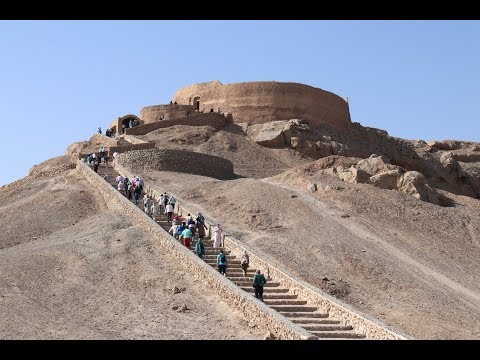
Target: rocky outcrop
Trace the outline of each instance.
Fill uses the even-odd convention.
[[[420,173],[416,171],[408,171],[401,167],[387,163],[384,157],[373,154],[368,158],[361,160],[355,165],[346,168],[339,166],[331,169],[330,173],[335,175],[344,181],[352,183],[366,183],[384,189],[397,190],[413,196],[421,200],[429,202],[437,205],[446,206],[452,205],[450,199],[441,194],[434,188],[428,184],[424,176]]]
[[[47,160],[37,165],[34,165],[29,171],[28,176],[36,178],[43,177],[55,176],[68,170],[76,168],[76,161],[72,161],[71,157],[64,155]]]
[[[393,188],[395,178],[402,175],[406,171],[415,171],[423,175],[431,188],[439,188],[454,193],[476,198],[480,198],[480,144],[471,142],[447,140],[427,143],[422,140],[407,140],[389,136],[387,132],[376,128],[364,127],[357,123],[353,123],[349,129],[340,130],[324,125],[314,128],[309,127],[306,123],[300,120],[292,120],[283,122],[275,122],[275,130],[273,135],[268,130],[270,125],[266,124],[256,129],[257,133],[270,134],[268,142],[263,138],[258,143],[265,146],[281,146],[283,133],[285,144],[302,155],[314,159],[337,155],[348,157],[368,158],[371,154],[379,154],[387,165],[382,169],[368,170],[365,166],[376,166],[374,161],[370,160],[364,164],[360,163],[358,169],[346,173],[338,172],[338,176],[347,181],[364,182],[367,172],[370,183],[383,188]],[[404,169],[397,172],[392,172],[392,165]]]
[[[279,147],[290,146],[294,148],[298,145],[298,134],[308,132],[310,129],[310,125],[299,119],[293,119],[286,121],[275,121],[264,124],[252,125],[248,127],[247,132],[251,139],[260,145],[268,147]]]
[[[81,154],[93,153],[97,153],[100,147],[104,147],[117,146],[119,142],[115,139],[99,134],[94,134],[88,141],[76,142],[72,143],[67,149],[65,155],[70,156],[72,161],[80,158]]]
[[[251,126],[258,132],[253,139],[257,144],[268,147],[282,147],[286,145],[287,141],[284,132],[290,133],[290,124],[283,121],[275,121],[270,123]]]

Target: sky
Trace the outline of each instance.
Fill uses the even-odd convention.
[[[480,21],[474,20],[397,20],[308,20],[228,20],[149,20],[35,21],[3,20],[0,24],[0,110],[2,125],[0,151],[5,155],[0,163],[0,186],[26,176],[31,167],[51,158],[63,155],[70,143],[87,140],[101,127],[103,132],[116,117],[132,113],[138,116],[142,107],[168,103],[178,89],[196,83],[218,80],[224,84],[251,81],[275,81],[304,83],[348,98],[352,122],[385,130],[392,136],[425,141],[453,139],[480,142]]]

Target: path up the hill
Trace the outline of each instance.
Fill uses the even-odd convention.
[[[289,289],[274,279],[267,279],[268,281],[264,287],[264,303],[290,320],[303,328],[319,339],[365,339],[366,335],[357,331],[350,325],[345,325],[339,320],[331,318],[328,313],[319,310],[317,307],[310,304],[306,300],[299,298],[298,294],[293,294]],[[216,260],[217,256],[222,249],[227,257],[227,264],[226,277],[243,290],[254,296],[254,289],[252,285],[255,269],[249,269],[245,278],[242,271],[240,259],[236,257],[226,248],[213,248],[213,240],[207,237],[204,238],[205,254],[203,258],[205,262],[213,267],[217,267]],[[116,189],[115,179],[119,174],[112,166],[106,166],[103,162],[99,168],[98,173],[103,177]],[[153,218],[166,232],[166,236],[173,236],[167,233],[172,224],[167,221],[166,215],[163,214],[159,215],[154,215]],[[194,254],[195,240],[191,243],[191,249]],[[143,201],[140,201],[138,206],[143,212]]]

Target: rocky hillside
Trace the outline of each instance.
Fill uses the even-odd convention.
[[[162,151],[138,150],[129,154],[123,165],[136,171],[148,182],[175,195],[189,208],[204,213],[209,220],[221,222],[227,233],[255,249],[256,253],[372,317],[413,337],[424,339],[480,339],[480,265],[480,144],[461,141],[438,141],[429,143],[392,137],[382,130],[364,127],[355,122],[349,129],[339,130],[324,126],[313,129],[304,121],[295,119],[258,125],[228,124],[222,129],[206,126],[174,126],[153,131],[137,138],[153,142]],[[94,135],[91,139],[70,145],[65,156],[48,160],[32,168],[28,177],[0,188],[0,206],[7,215],[7,228],[0,237],[0,280],[0,320],[5,326],[0,329],[1,338],[222,338],[261,338],[257,331],[212,294],[208,294],[157,247],[147,234],[121,214],[109,211],[106,202],[71,168],[79,153],[97,151],[100,146],[124,145],[125,141]],[[157,154],[182,153],[177,150],[212,155],[229,161],[235,174],[222,180],[184,162],[181,171],[161,166],[146,166],[142,161]],[[220,313],[226,319],[223,332],[216,331]],[[183,304],[192,310],[179,314],[171,308]],[[181,294],[171,294],[172,286],[186,288]]]

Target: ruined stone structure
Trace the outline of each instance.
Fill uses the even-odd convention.
[[[153,106],[147,106],[142,108],[140,112],[140,118],[142,119],[142,123],[147,124],[155,122],[162,120],[168,120],[177,118],[184,117],[191,115],[195,113],[195,108],[191,105],[155,105]]]
[[[194,174],[211,177],[223,180],[234,179],[235,177],[233,163],[226,159],[212,155],[182,150],[166,149],[157,149],[134,150],[126,152],[118,156],[117,161],[118,165],[133,169],[136,171],[155,170],[160,171],[174,171]]]
[[[180,105],[191,105],[196,110],[203,110],[207,113],[211,109],[216,112],[220,108],[222,112],[232,113],[234,123],[245,122],[252,124],[257,124],[280,120],[285,120],[296,118],[306,120],[313,128],[320,124],[327,124],[337,128],[348,128],[351,122],[348,103],[342,98],[330,92],[310,86],[297,83],[290,83],[270,81],[223,84],[217,81],[191,85],[176,92],[173,99]]]
[[[217,113],[219,109],[236,123],[261,124],[278,120],[287,120],[296,118],[304,120],[311,126],[315,127],[326,124],[339,129],[349,128],[351,124],[348,103],[342,98],[330,92],[304,84],[269,81],[234,83],[225,85],[218,81],[211,81],[206,83],[194,84],[179,90],[174,95],[173,104],[156,105],[143,107],[140,111],[140,117],[130,114],[118,118],[110,124],[119,134],[124,123],[128,129],[129,119],[138,119],[141,125],[156,123],[163,121],[189,117],[201,112],[208,113],[212,111]]]
[[[125,133],[128,135],[143,135],[161,128],[165,128],[177,125],[188,126],[211,126],[219,130],[225,126],[227,119],[223,114],[213,113],[195,113],[195,114],[183,117],[174,118],[174,119],[161,120],[153,122],[127,129],[126,129]]]
[[[129,114],[122,117],[118,117],[117,120],[114,121],[110,124],[109,129],[114,128],[116,133],[120,133],[122,129],[122,125],[126,125],[124,126],[128,129],[130,120],[137,120],[142,124],[145,122],[135,115],[131,114]]]

